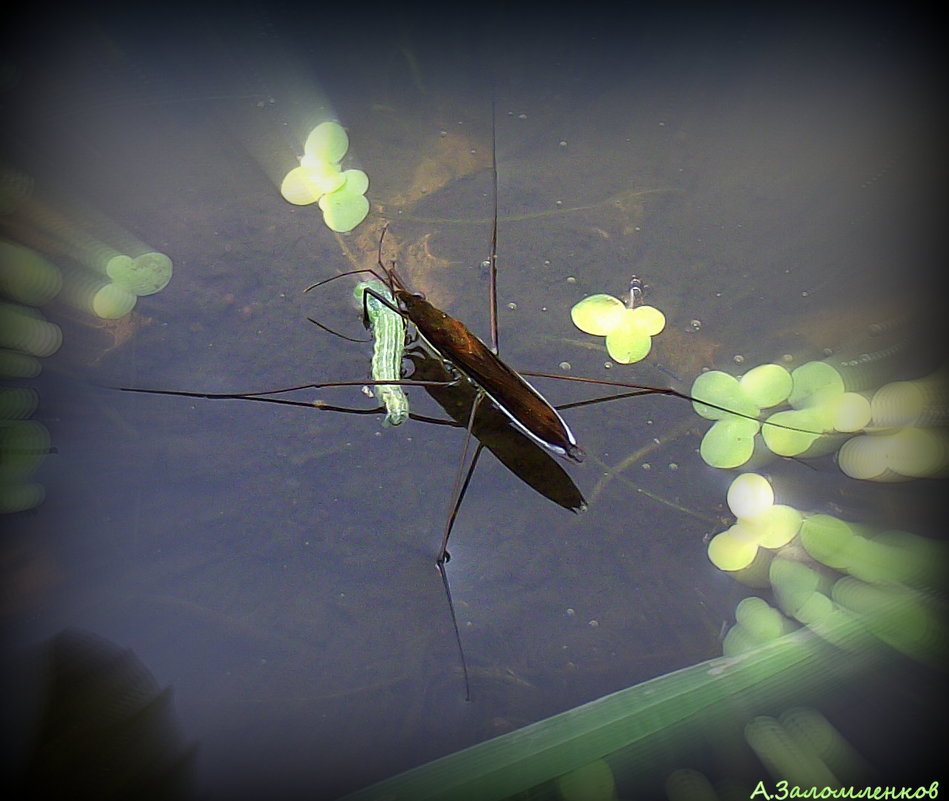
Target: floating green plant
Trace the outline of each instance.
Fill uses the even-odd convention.
[[[594,294],[580,301],[571,310],[571,318],[577,328],[589,334],[606,337],[606,347],[611,358],[618,363],[627,364],[642,360],[650,351],[652,337],[660,333],[665,325],[665,317],[659,309],[646,305],[629,308],[619,299],[605,294]]]
[[[304,155],[299,166],[291,170],[284,178],[280,191],[285,200],[296,205],[307,205],[318,202],[324,217],[325,224],[336,233],[346,233],[352,230],[365,219],[369,211],[369,203],[364,194],[368,191],[369,181],[365,172],[357,169],[341,170],[340,163],[348,150],[349,142],[345,129],[336,122],[323,122],[311,131],[304,145]]]
[[[173,273],[173,262],[166,254],[158,252],[148,252],[133,258],[126,255],[116,255],[106,263],[106,273],[113,282],[137,296],[145,296],[157,293],[166,287],[170,281]]]
[[[764,477],[754,473],[746,473],[737,477],[731,484],[727,494],[727,502],[737,521],[733,526],[717,535],[709,542],[708,553],[710,561],[722,570],[732,572],[746,569],[756,560],[759,548],[774,549],[781,548],[793,539],[801,528],[802,514],[788,505],[774,504],[774,494],[770,484]]]
[[[828,445],[835,446],[835,439],[826,435],[859,431],[870,422],[869,403],[863,395],[845,391],[843,380],[836,369],[825,362],[809,362],[790,372],[778,364],[758,365],[738,379],[721,371],[711,371],[701,374],[692,385],[691,394],[698,399],[693,405],[697,413],[715,422],[703,439],[701,453],[706,462],[715,467],[729,468],[742,465],[754,454],[754,442],[749,442],[759,431],[751,432],[750,427],[736,423],[733,414],[700,402],[704,400],[756,419],[762,410],[787,402],[793,408],[780,410],[768,417],[760,427],[762,442],[774,454],[780,456],[818,455]]]

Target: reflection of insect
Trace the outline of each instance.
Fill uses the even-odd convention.
[[[442,403],[435,392],[452,387],[468,386],[470,398],[454,421],[466,427],[466,437],[457,468],[452,499],[435,562],[451,608],[452,603],[446,569],[451,529],[482,449],[486,447],[529,484],[565,507],[575,510],[583,507],[583,497],[548,452],[580,462],[584,454],[565,421],[554,407],[518,373],[498,358],[496,273],[497,229],[497,170],[494,166],[494,223],[490,261],[491,348],[486,345],[461,323],[405,287],[393,265],[385,266],[382,257],[385,229],[380,237],[377,258],[378,270],[359,270],[336,275],[313,284],[310,290],[348,274],[371,273],[378,283],[366,282],[356,288],[376,340],[372,366],[372,380],[314,383],[255,393],[216,394],[161,390],[130,390],[144,392],[216,399],[241,399],[344,411],[357,411],[321,404],[266,396],[319,387],[373,385],[385,406],[386,417],[390,424],[398,424],[409,415],[402,385],[424,386]],[[493,439],[499,428],[491,425],[491,440],[478,420],[490,411],[500,412],[509,423],[505,432],[522,440],[516,447],[542,453],[539,471],[565,478],[573,489],[554,493],[541,488],[551,479],[522,476],[524,457],[507,460],[501,454],[504,448]],[[449,367],[449,374],[423,380],[401,378],[401,358],[406,320],[410,321],[436,361]],[[531,372],[523,374],[614,387],[624,395],[595,399],[586,403],[639,394],[666,394],[694,402],[691,396],[666,388]],[[468,675],[453,608],[452,621],[461,657],[467,696]],[[469,462],[468,451],[471,433],[480,441]],[[631,303],[636,302],[642,284],[631,286]],[[708,405],[726,412],[731,411],[704,401]]]

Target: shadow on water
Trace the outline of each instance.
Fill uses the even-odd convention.
[[[360,322],[342,280],[304,296],[313,281],[373,261],[382,220],[392,221],[393,254],[408,282],[487,339],[487,287],[480,264],[490,253],[492,92],[498,113],[500,349],[514,368],[610,378],[687,389],[699,371],[792,357],[797,364],[865,337],[871,323],[925,310],[928,224],[920,175],[931,152],[923,61],[908,60],[899,36],[880,51],[871,30],[851,29],[843,42],[802,27],[720,20],[704,33],[650,18],[624,41],[594,24],[567,32],[549,19],[407,20],[387,10],[376,32],[354,44],[354,19],[329,26],[298,11],[266,7],[235,9],[226,20],[152,12],[82,17],[51,30],[25,18],[4,99],[11,118],[3,158],[36,179],[32,200],[88,220],[97,215],[174,258],[175,278],[122,321],[101,322],[59,300],[43,311],[64,329],[64,345],[34,381],[55,451],[41,468],[47,499],[36,511],[15,516],[6,551],[12,599],[6,619],[11,649],[77,625],[134,650],[163,687],[171,684],[185,737],[200,744],[194,766],[200,792],[223,799],[306,786],[312,798],[333,796],[616,690],[721,654],[721,632],[748,591],[709,565],[703,540],[729,524],[724,492],[732,475],[706,467],[695,453],[703,428],[686,402],[649,396],[569,411],[568,418],[589,459],[566,468],[591,508],[577,516],[543,499],[485,454],[472,480],[452,537],[451,583],[472,678],[472,703],[466,704],[445,601],[434,563],[463,437],[458,429],[416,423],[382,431],[379,418],[239,403],[122,395],[104,388],[119,385],[234,393],[367,375],[367,349],[317,331],[307,316],[356,333]],[[289,206],[277,191],[319,113],[337,116],[349,131],[353,158],[370,176],[371,217],[351,235],[335,239],[314,207]],[[768,466],[800,509],[850,509],[857,518],[935,536],[928,489],[855,485],[830,466],[780,462]],[[567,310],[585,294],[622,294],[634,272],[670,321],[646,363],[606,369],[602,344],[572,329]],[[583,386],[536,380],[555,405],[589,397]],[[317,393],[327,403],[373,405],[349,387]],[[36,236],[25,243],[66,264],[73,257]],[[413,410],[444,417],[424,391],[412,390]],[[340,33],[328,43],[309,34],[330,28]]]

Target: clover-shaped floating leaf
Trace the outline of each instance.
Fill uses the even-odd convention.
[[[285,200],[295,205],[307,205],[318,202],[324,215],[324,221],[329,228],[338,233],[348,233],[364,220],[369,210],[369,202],[364,196],[369,186],[369,179],[364,171],[356,169],[340,170],[340,162],[348,151],[349,141],[345,130],[337,122],[323,122],[311,131],[306,141],[300,166],[290,170],[282,182],[280,191]]]
[[[691,394],[696,400],[693,405],[697,413],[706,418],[718,421],[705,435],[700,452],[708,464],[717,467],[737,467],[751,457],[754,451],[753,444],[746,441],[749,427],[735,423],[729,426],[722,425],[736,417],[727,410],[756,419],[762,408],[776,406],[794,395],[797,387],[796,370],[793,375],[780,365],[766,364],[753,368],[739,380],[721,371],[711,371],[701,374],[693,384]],[[779,411],[767,419],[768,425],[762,426],[751,420],[761,430],[763,442],[773,453],[783,456],[801,455],[821,436],[821,432],[834,427],[827,419],[831,408],[825,404],[804,409]],[[801,399],[813,398],[813,393],[800,392]],[[825,377],[818,382],[820,388],[831,383]],[[822,397],[832,400],[838,395],[823,393]],[[736,436],[736,440],[730,444],[725,441],[730,436]],[[746,456],[743,461],[736,462],[742,455]]]
[[[167,286],[172,276],[173,266],[171,259],[165,254],[158,252],[149,252],[133,258],[123,255],[117,255],[110,259],[106,266],[106,272],[113,282],[138,296],[144,296],[157,293]]]
[[[738,519],[734,525],[711,540],[708,547],[708,554],[711,561],[721,569],[731,571],[740,570],[752,564],[759,548],[775,549],[783,547],[797,535],[801,528],[803,517],[799,511],[791,507],[774,503],[773,489],[767,479],[755,473],[746,473],[737,477],[730,486],[727,495],[728,506]],[[717,426],[728,421],[721,421]]]
[[[575,325],[581,330],[592,335],[605,336],[607,349],[611,358],[618,363],[629,364],[643,359],[651,350],[651,337],[661,332],[665,324],[665,318],[661,311],[651,306],[641,306],[629,309],[617,298],[604,294],[596,294],[583,299],[571,309],[571,317]]]

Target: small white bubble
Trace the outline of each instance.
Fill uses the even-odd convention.
[[[694,319],[690,321],[690,326],[693,331],[699,331],[702,326],[702,321],[698,319]]]
[[[560,369],[564,371],[564,372],[568,372],[572,369],[572,365],[566,361],[562,361],[559,365]]]
[[[566,147],[568,143],[567,142],[566,140],[562,140],[559,142],[559,146],[562,147]]]
[[[739,365],[744,363],[745,359],[743,355],[739,354],[736,354],[733,358],[734,363]]]
[[[521,113],[517,115],[518,117],[518,119],[525,120],[523,119],[527,119],[527,114],[525,113]]]
[[[588,625],[592,628],[598,628],[599,626],[599,622],[595,619],[591,619],[593,620],[588,621]]]
[[[516,310],[518,305],[514,302],[510,302],[507,304],[507,308],[512,311]]]
[[[573,276],[569,276],[566,278],[566,282],[570,284],[575,284],[577,283],[577,279]]]
[[[567,608],[565,614],[569,617],[574,617],[576,613],[574,609],[572,608]]]

